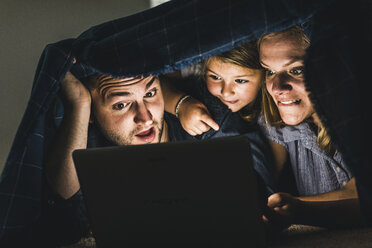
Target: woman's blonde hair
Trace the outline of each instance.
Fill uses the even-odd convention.
[[[229,63],[243,67],[251,69],[256,69],[262,71],[262,79],[263,77],[263,69],[259,61],[259,54],[256,41],[251,42],[247,42],[240,45],[235,48],[206,59],[203,61],[202,65],[201,74],[204,80],[206,80],[206,76],[209,64],[213,60],[217,60],[225,63]],[[242,108],[239,112],[243,119],[250,122],[256,122],[261,110],[261,96],[262,95],[258,94],[254,101]],[[263,82],[262,80],[261,85],[262,89]]]
[[[262,110],[266,124],[273,126],[283,126],[285,125],[281,117],[278,109],[274,101],[271,96],[267,91],[266,87],[262,87]],[[286,30],[267,34],[258,39],[257,44],[258,50],[264,40],[270,39],[274,37],[286,39],[290,38],[295,41],[300,43],[306,48],[310,45],[310,41],[303,30],[300,25],[296,25]],[[318,126],[317,135],[317,142],[320,147],[324,150],[329,153],[333,153],[333,146],[329,135],[327,130],[322,123]]]

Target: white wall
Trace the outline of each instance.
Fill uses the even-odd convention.
[[[149,8],[149,0],[44,0],[0,0],[0,7],[0,127],[0,173],[3,168],[17,129],[26,107],[29,97],[35,71],[41,53],[46,45],[63,39],[75,37],[90,27],[113,19],[126,16]]]
[[[154,7],[161,4],[170,1],[168,0],[150,0],[150,7]]]

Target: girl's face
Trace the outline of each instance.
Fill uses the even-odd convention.
[[[309,92],[306,91],[304,79],[304,64],[303,60],[306,50],[306,46],[297,42],[290,38],[280,37],[275,36],[270,38],[263,40],[260,46],[260,58],[261,64],[266,70],[265,76],[266,82],[266,88],[273,99],[279,111],[282,120],[288,125],[295,125],[299,124],[309,117],[313,117],[315,122],[317,118],[312,104],[309,98]]]
[[[206,80],[207,87],[210,93],[220,99],[232,112],[236,112],[255,100],[261,86],[262,75],[262,71],[258,69],[251,69],[230,63],[225,63],[218,59],[212,58],[207,65]]]

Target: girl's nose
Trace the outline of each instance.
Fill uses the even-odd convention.
[[[226,98],[231,96],[235,94],[234,88],[235,88],[233,83],[226,83],[224,82],[221,89],[221,95]]]

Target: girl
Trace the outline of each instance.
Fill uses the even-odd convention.
[[[165,107],[166,111],[175,114],[179,119],[184,129],[191,135],[200,135],[212,128],[217,131],[219,127],[212,117],[208,109],[201,101],[206,102],[205,97],[211,94],[228,108],[233,112],[238,112],[245,120],[255,123],[261,110],[261,96],[260,92],[262,84],[263,74],[263,70],[259,62],[259,57],[257,47],[255,42],[251,42],[242,44],[234,49],[227,51],[213,57],[206,59],[202,64],[200,80],[194,78],[192,82],[179,84],[180,89],[185,85],[184,90],[189,92],[191,91],[192,97],[172,87],[171,83],[163,83],[163,89],[165,101]],[[177,83],[174,79],[172,84]]]
[[[177,116],[184,129],[190,134],[199,139],[213,138],[225,136],[244,135],[248,137],[250,141],[254,167],[265,183],[267,190],[267,196],[276,192],[276,186],[272,177],[272,156],[270,148],[256,121],[261,110],[261,91],[263,72],[260,62],[256,42],[242,44],[236,48],[205,60],[202,65],[200,75],[187,80],[178,78],[174,79],[175,74],[161,77],[163,95],[165,100],[165,110]]]

